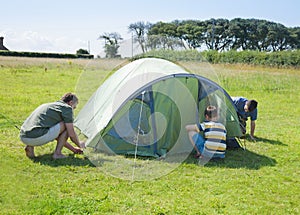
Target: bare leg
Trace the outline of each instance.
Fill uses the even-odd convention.
[[[35,156],[34,151],[34,147],[32,146],[27,145],[25,148],[25,152],[27,157],[30,158],[34,158]]]
[[[56,138],[57,142],[57,145],[53,155],[54,160],[55,159],[59,159],[67,157],[61,153],[63,152],[61,152],[63,147],[64,147],[66,143],[68,138],[68,134],[66,130],[65,124],[62,121],[60,124],[60,133],[58,137]]]

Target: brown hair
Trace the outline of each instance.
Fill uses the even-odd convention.
[[[257,108],[258,102],[255,100],[248,100],[246,103],[246,104],[248,107],[249,112],[251,112]]]
[[[75,102],[73,103],[78,102],[78,99],[76,95],[72,93],[67,93],[60,99],[66,103],[67,103],[71,101]]]
[[[209,118],[213,118],[218,116],[218,111],[216,107],[214,106],[208,106],[206,109],[204,114],[208,116]]]

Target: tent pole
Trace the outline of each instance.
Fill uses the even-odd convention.
[[[141,120],[143,108],[144,98],[145,91],[142,92],[142,97],[140,110],[139,117],[138,125],[135,139],[135,150],[134,161],[134,165],[132,175],[132,181],[134,180],[134,176],[136,163],[137,153],[139,139],[139,135]]]

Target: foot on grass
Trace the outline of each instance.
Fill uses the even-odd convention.
[[[59,159],[63,159],[68,157],[62,154],[58,154],[54,153],[53,155],[53,159],[56,159],[54,160]]]
[[[25,148],[25,152],[27,157],[33,159],[31,158],[35,158],[34,149],[34,147],[32,146],[28,146],[28,144]]]
[[[202,154],[198,153],[194,155],[194,158],[198,159],[202,156],[200,155]]]

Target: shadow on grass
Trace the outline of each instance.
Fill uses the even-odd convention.
[[[278,140],[273,140],[261,137],[254,137],[256,138],[256,142],[262,142],[271,144],[276,145],[288,146],[286,145],[288,144],[285,144],[282,142]],[[251,139],[249,134],[246,134],[246,140],[250,142],[254,142]],[[240,140],[243,144],[244,140],[244,139],[240,139]]]
[[[278,140],[271,140],[266,138],[258,137],[255,139],[259,142],[263,142],[275,145],[280,145],[287,146],[287,144],[285,144],[282,142]]]
[[[267,166],[275,166],[277,163],[275,159],[262,155],[260,155],[254,152],[240,148],[241,149],[230,150],[226,150],[226,159],[213,159],[206,163],[204,167],[209,167],[232,168],[241,168],[252,169],[256,170],[262,167]],[[67,158],[55,160],[52,158],[52,154],[45,154],[37,157],[33,159],[34,162],[54,167],[61,166],[78,166],[95,167],[94,162],[92,162],[86,157],[82,155],[78,156],[70,155]],[[184,163],[191,164],[199,165],[198,160],[194,158],[193,154],[190,154]],[[145,158],[141,156],[141,160],[145,160]],[[127,159],[131,156],[125,156]],[[103,162],[103,159],[100,160]]]
[[[36,158],[32,159],[35,163],[39,163],[43,165],[46,165],[54,167],[61,166],[82,166],[95,167],[87,158],[83,157],[76,157],[73,155],[69,155],[67,158],[54,160],[52,157],[52,154],[44,154],[46,155],[37,156]]]
[[[209,167],[240,168],[252,169],[256,170],[262,168],[260,167],[269,166],[275,166],[277,163],[275,159],[262,155],[252,152],[246,149],[246,150],[241,149],[237,149],[235,150],[227,150],[225,159],[213,159],[209,161],[209,162],[205,164],[205,167]],[[198,160],[194,160],[196,159],[192,157],[194,156],[189,156],[189,158],[184,162],[189,163],[193,163],[198,164]]]

